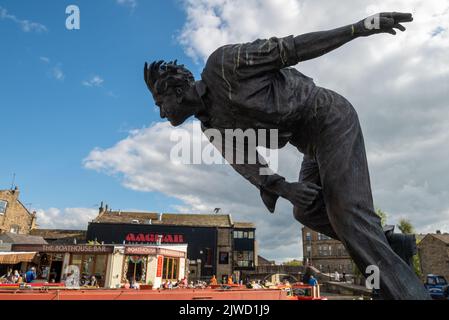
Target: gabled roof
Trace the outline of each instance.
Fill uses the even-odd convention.
[[[424,237],[420,243],[422,243],[426,238],[431,237],[435,238],[439,240],[448,245],[449,245],[449,234],[447,233],[443,233],[445,234],[428,234]]]
[[[19,205],[30,215],[33,216],[34,214],[35,213],[30,212],[28,208],[17,198],[16,200]],[[0,190],[0,193],[5,192],[11,193],[18,192],[18,190],[12,190],[8,189],[10,190]],[[0,200],[4,200],[2,199],[0,199]]]
[[[148,212],[107,211],[99,215],[94,219],[93,223],[115,223],[138,224],[168,225],[181,226],[212,227],[216,227],[229,228],[239,223],[233,223],[231,215],[227,214],[189,214],[167,213],[163,213],[160,217],[160,213]],[[250,228],[254,228],[254,225],[247,223]]]
[[[47,240],[46,242],[43,237],[39,236],[28,235],[9,233],[2,233],[4,234],[0,234],[0,240],[4,241],[2,243],[21,244],[47,244]]]
[[[449,234],[432,234],[432,236],[447,244],[449,244]]]

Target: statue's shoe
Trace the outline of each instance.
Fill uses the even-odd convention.
[[[413,256],[417,254],[416,238],[415,235],[409,234],[394,234],[394,226],[386,226],[384,229],[387,239],[394,252],[398,255],[413,269]]]

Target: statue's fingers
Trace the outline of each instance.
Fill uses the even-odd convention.
[[[306,182],[307,187],[310,188],[314,189],[315,190],[320,191],[322,188],[316,184],[311,182]]]
[[[413,21],[413,17],[411,13],[404,13],[394,12],[392,17],[395,21],[396,23],[403,22],[411,22]]]
[[[397,34],[395,30],[392,28],[385,31],[385,32],[390,34],[395,35]]]
[[[396,28],[403,32],[406,31],[406,28],[402,25],[398,23],[399,24],[394,25],[394,28]]]

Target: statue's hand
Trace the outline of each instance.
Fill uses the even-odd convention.
[[[369,36],[374,34],[385,33],[389,33],[395,36],[397,29],[401,31],[405,31],[406,29],[401,23],[409,22],[413,22],[413,17],[411,13],[388,12],[386,13],[380,13],[369,17],[365,19],[360,21],[353,26],[354,36]]]
[[[315,184],[310,182],[306,182],[292,183],[284,182],[284,184],[282,187],[281,196],[290,201],[293,205],[298,207],[302,209],[305,209],[311,205],[318,195],[322,188]]]

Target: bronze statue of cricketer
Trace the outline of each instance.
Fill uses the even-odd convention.
[[[319,57],[357,38],[382,33],[396,34],[396,30],[406,31],[402,23],[414,21],[411,14],[394,12],[380,14],[337,29],[281,38],[273,38],[246,43],[222,46],[210,55],[198,82],[184,66],[162,61],[145,64],[145,81],[160,111],[161,118],[167,118],[173,126],[179,126],[192,115],[201,121],[203,130],[213,128],[218,130],[233,129],[278,129],[278,146],[283,147],[289,142],[305,155],[297,182],[288,182],[278,174],[260,175],[260,169],[267,166],[262,159],[252,163],[231,163],[234,169],[259,189],[264,203],[270,211],[274,211],[277,199],[282,196],[294,205],[294,217],[302,224],[342,242],[362,273],[371,265],[378,267],[380,272],[380,296],[385,299],[429,299],[423,285],[406,262],[413,252],[398,254],[392,248],[414,247],[401,238],[390,237],[392,233],[384,231],[374,209],[364,141],[357,114],[350,102],[334,91],[316,86],[313,80],[291,67],[301,62]]]

